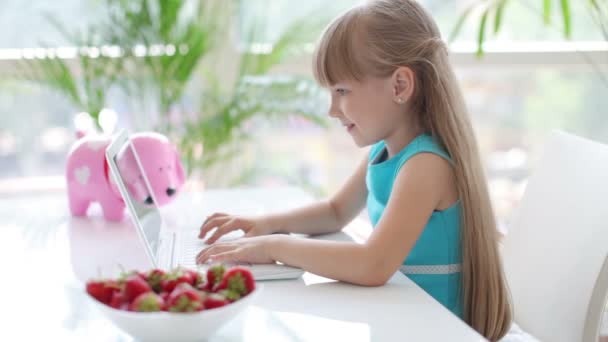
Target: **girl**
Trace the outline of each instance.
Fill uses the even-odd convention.
[[[206,242],[212,245],[198,253],[197,262],[218,261],[239,261],[257,263],[283,262],[322,276],[365,286],[381,286],[399,269],[441,303],[491,341],[499,340],[507,331],[511,322],[511,308],[498,249],[498,235],[473,130],[443,42],[436,24],[427,12],[414,0],[375,0],[354,8],[335,19],[325,30],[315,52],[313,67],[316,80],[331,92],[330,116],[339,120],[359,147],[371,145],[369,153],[340,191],[327,201],[289,212],[260,217],[241,217],[220,213],[213,214],[201,225],[201,239],[213,228],[218,228]],[[336,232],[350,222],[366,205],[374,230],[365,244],[313,240],[272,233],[293,233],[316,234]],[[220,236],[235,229],[242,229],[248,238],[213,244]]]

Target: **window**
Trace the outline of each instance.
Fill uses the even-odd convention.
[[[39,47],[42,43],[57,44],[65,44],[61,37],[47,20],[44,20],[44,16],[48,16],[60,23],[73,30],[85,27],[96,20],[99,12],[99,2],[95,1],[62,0],[52,1],[37,0],[33,1],[3,0],[0,15],[0,20],[3,24],[3,28],[0,34],[0,49],[26,48]]]
[[[325,1],[320,0],[302,1],[295,2],[287,0],[247,0],[241,2],[240,16],[241,20],[241,27],[248,27],[254,18],[264,17],[266,28],[264,38],[266,42],[273,42],[281,30],[294,20],[312,14],[330,19],[351,7],[366,1],[362,0],[342,0],[332,1],[330,5]],[[562,42],[566,40],[562,32],[563,23],[558,2],[554,2],[550,24],[546,26],[543,23],[541,1],[510,0],[504,12],[503,25],[498,36],[488,35],[489,41],[508,42],[543,41]],[[437,22],[444,38],[448,38],[461,15],[476,0],[420,0]],[[572,40],[577,41],[602,41],[603,37],[598,25],[592,20],[587,1],[570,1],[573,31]],[[470,20],[466,21],[456,42],[477,42],[479,20],[482,14],[479,8],[471,14]]]
[[[506,10],[503,29],[497,37],[489,36],[488,54],[484,60],[475,60],[473,47],[465,45],[475,42],[478,22],[474,17],[465,25],[453,51],[454,64],[465,94],[480,143],[496,209],[502,226],[506,226],[513,207],[517,204],[534,161],[549,130],[558,128],[608,143],[608,120],[602,113],[602,108],[608,108],[607,85],[601,78],[608,78],[608,50],[598,27],[589,18],[585,2],[573,1],[573,41],[592,42],[594,51],[583,52],[596,64],[591,64],[565,41],[560,30],[561,20],[557,3],[552,20],[557,29],[543,26],[539,7],[541,2],[511,0]],[[294,119],[286,122],[252,122],[252,134],[256,137],[251,146],[244,147],[245,154],[239,162],[253,171],[246,177],[248,184],[274,184],[297,183],[321,195],[333,193],[342,184],[365,153],[355,147],[339,125],[334,122],[328,131],[304,121]],[[4,79],[0,86],[0,178],[52,175],[62,176],[65,156],[74,139],[72,125],[75,110],[63,98],[36,86]],[[9,24],[0,34],[0,55],[9,48],[35,47],[42,41],[61,44],[59,37],[41,17],[46,10],[60,22],[74,24],[73,29],[94,21],[101,3],[64,0],[51,3],[36,1],[25,4],[16,0],[8,0],[0,18]],[[327,20],[361,1],[351,0],[336,0],[330,7],[325,1],[242,0],[237,22],[242,32],[258,17],[264,17],[265,29],[261,39],[263,43],[272,43],[281,31],[300,16],[318,14]],[[471,1],[453,1],[427,0],[423,2],[437,20],[444,36],[448,36],[458,17]],[[280,72],[310,74],[308,56],[282,65]],[[120,113],[134,116],[126,98],[116,94],[110,98],[112,107]],[[12,67],[11,61],[0,58],[0,73]],[[552,42],[557,52],[542,53],[546,42]],[[188,91],[188,97],[196,98],[197,89]],[[492,53],[492,46],[500,48],[504,53]],[[574,47],[585,51],[590,45],[583,45]],[[326,113],[326,108],[319,107],[319,113]],[[509,53],[510,49],[519,50],[516,54]]]
[[[489,35],[488,56],[479,62],[474,56],[480,13],[474,13],[464,26],[453,48],[454,64],[461,83],[478,136],[494,203],[501,227],[505,230],[513,209],[521,198],[527,178],[550,130],[560,129],[608,143],[608,121],[602,110],[608,103],[606,96],[608,85],[602,78],[608,78],[608,50],[598,26],[591,20],[585,2],[572,1],[573,41],[596,43],[575,45],[566,42],[562,33],[560,11],[555,3],[552,18],[552,26],[544,27],[540,6],[542,2],[519,1],[513,0],[506,8],[503,27],[498,36]],[[275,128],[264,133],[267,149],[261,153],[274,157],[275,161],[267,164],[266,168],[273,166],[287,174],[301,175],[300,180],[325,194],[332,193],[340,187],[364,154],[355,147],[339,125],[333,125],[328,132],[314,132],[298,140],[292,140],[294,145],[277,150],[272,141],[286,141],[285,136],[298,137],[299,125],[284,127],[290,134]],[[298,3],[283,1],[260,1],[245,1],[241,14],[242,23],[261,14],[274,17],[267,22],[266,42],[272,42],[276,33],[294,19],[296,13],[308,13],[315,8],[313,2]],[[468,7],[471,1],[453,1],[427,0],[423,2],[437,20],[444,37],[448,36],[462,12]],[[336,6],[322,11],[333,16],[359,1],[338,1]],[[294,63],[291,69],[302,71],[301,65]],[[500,47],[501,54],[493,55],[491,50]],[[589,52],[584,51],[589,46],[600,49]],[[273,178],[270,171],[265,177]]]

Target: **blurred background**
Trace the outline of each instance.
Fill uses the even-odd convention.
[[[334,16],[360,2],[353,0],[334,0],[331,6],[320,0],[297,1],[277,0],[209,1],[173,0],[76,0],[34,1],[2,0],[0,40],[0,196],[52,189],[64,189],[64,160],[78,129],[110,133],[119,128],[159,131],[169,136],[180,148],[192,189],[243,186],[301,186],[320,198],[330,195],[341,186],[367,150],[358,149],[341,126],[327,117],[328,99],[326,92],[315,85],[311,75],[311,51],[321,31]],[[571,1],[513,0],[506,1],[420,0],[437,20],[445,40],[450,42],[451,57],[462,86],[477,133],[500,227],[505,231],[546,137],[555,128],[608,143],[608,4],[583,0]]]

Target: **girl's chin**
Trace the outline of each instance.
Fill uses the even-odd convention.
[[[353,140],[356,145],[361,148],[371,145],[371,143],[367,141],[365,141],[359,137],[357,137],[353,136]]]

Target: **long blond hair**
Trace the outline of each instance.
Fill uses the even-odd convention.
[[[452,158],[459,196],[462,206],[461,238],[462,250],[462,296],[465,321],[489,340],[498,340],[508,331],[512,318],[511,302],[504,275],[498,247],[499,236],[475,137],[465,104],[455,76],[449,62],[447,48],[442,40],[437,25],[428,13],[414,0],[375,0],[351,9],[334,20],[326,29],[316,49],[313,64],[314,76],[322,86],[330,86],[340,81],[349,80],[361,81],[370,76],[388,77],[400,66],[410,67],[415,73],[415,91],[409,102],[409,109],[419,125],[445,148]]]

